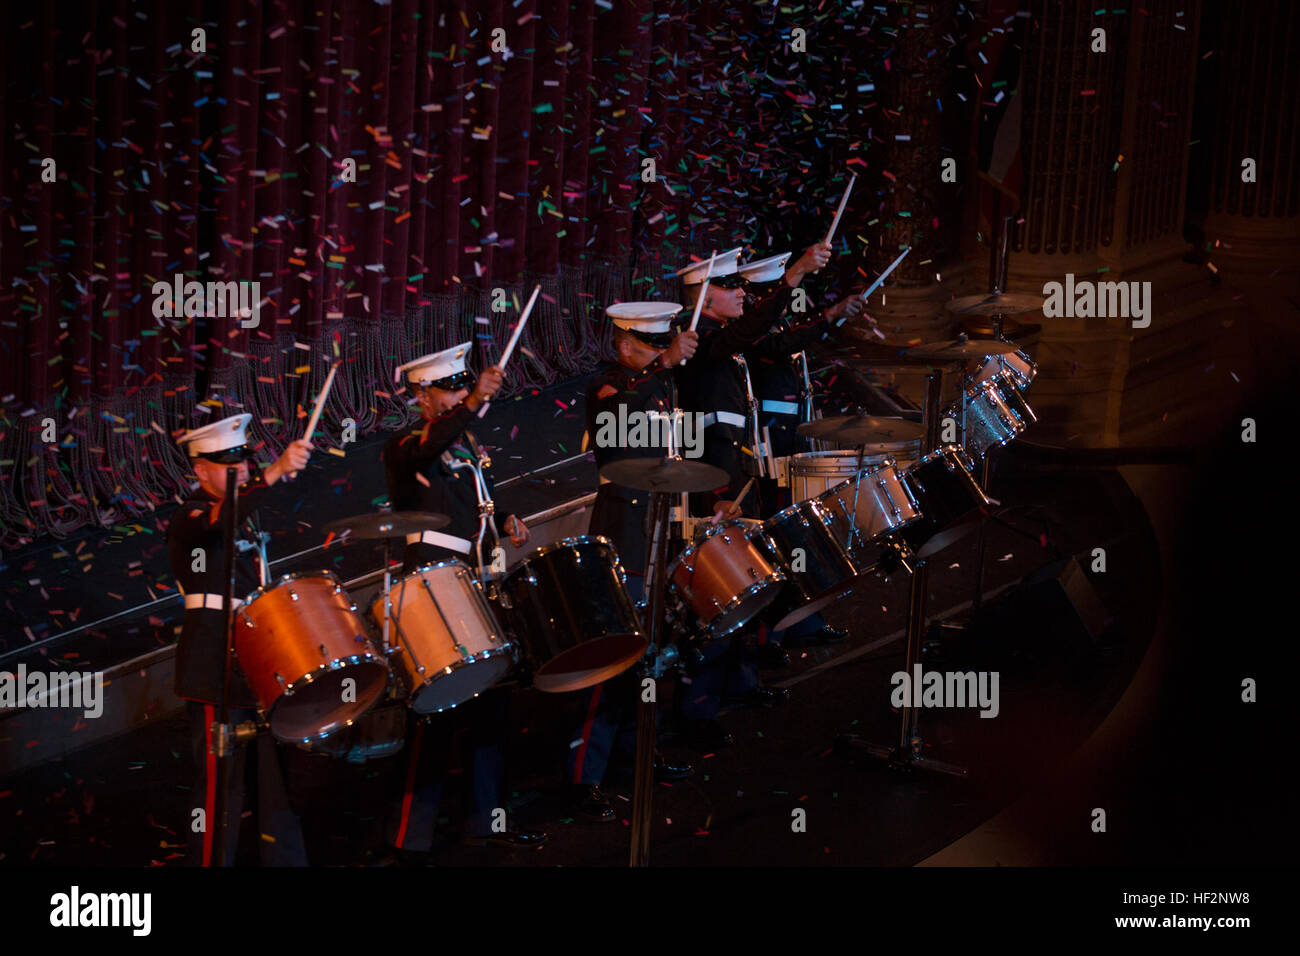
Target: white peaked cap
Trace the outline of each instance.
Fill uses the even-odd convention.
[[[627,330],[650,334],[670,332],[671,328],[671,318],[684,308],[678,303],[640,301],[619,303],[608,306],[606,311],[617,327]]]
[[[397,367],[394,374],[395,381],[399,380],[402,373],[406,373],[408,383],[426,385],[467,373],[466,358],[472,345],[472,341],[467,341],[445,350],[420,357]]]
[[[205,426],[187,432],[178,439],[178,444],[182,446],[190,457],[219,452],[246,445],[246,434],[252,415],[246,413],[223,419]]]
[[[755,282],[765,282],[776,281],[784,276],[786,264],[791,255],[790,251],[739,265],[737,271],[747,280]]]
[[[739,257],[742,246],[720,254],[714,259],[712,269],[709,269],[709,257],[677,270],[676,275],[680,277],[682,282],[687,285],[699,284],[703,282],[707,273],[709,278],[736,274]]]

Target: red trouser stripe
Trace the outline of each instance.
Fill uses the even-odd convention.
[[[582,732],[582,738],[575,762],[573,783],[577,784],[581,782],[581,775],[585,756],[599,702],[603,691],[604,683],[596,686],[592,695],[587,715]]]
[[[402,849],[408,825],[411,805],[413,798],[414,783],[419,761],[421,743],[424,727],[424,723],[419,723],[416,728],[416,732],[412,744],[401,808],[398,830],[395,841],[395,845],[398,849]]]
[[[202,855],[202,866],[211,867],[211,862],[214,828],[219,824],[215,819],[215,804],[217,780],[217,759],[213,751],[212,726],[215,716],[215,709],[211,704],[204,704],[204,719],[206,750],[206,772],[205,819]],[[230,807],[226,807],[226,813],[229,818]]]

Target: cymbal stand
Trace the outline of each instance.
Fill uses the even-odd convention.
[[[906,770],[929,770],[957,776],[966,776],[966,768],[922,756],[923,742],[918,732],[919,712],[912,706],[910,693],[901,707],[899,737],[893,746],[873,743],[856,738],[843,738],[838,742],[848,750],[861,752],[873,758],[886,761],[892,768]],[[922,557],[912,560],[906,636],[905,672],[911,679],[915,672],[914,667],[919,659],[925,612],[925,599],[928,580],[928,561]],[[939,432],[939,407],[943,374],[943,367],[932,367],[928,375],[923,414],[925,430],[924,449],[936,448]]]
[[[641,675],[657,681],[677,660],[676,646],[663,646],[664,631],[666,571],[671,504],[674,493],[651,491],[649,507],[652,531],[647,562],[647,599],[645,624],[648,632],[649,646],[641,668]],[[648,695],[644,691],[638,690],[637,720],[631,822],[630,868],[649,866],[654,774],[653,765],[658,710],[657,691]]]

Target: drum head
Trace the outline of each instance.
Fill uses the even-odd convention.
[[[502,680],[509,672],[513,664],[512,659],[507,653],[453,667],[449,673],[440,673],[436,679],[414,691],[409,702],[412,710],[420,714],[436,713],[451,709],[473,698]]]
[[[538,690],[550,693],[558,693],[588,688],[618,675],[634,665],[644,654],[648,646],[648,640],[638,632],[607,635],[584,643],[560,653],[534,672],[534,685]]]
[[[270,728],[274,737],[289,742],[308,741],[322,738],[355,721],[382,697],[388,688],[388,667],[379,660],[357,662],[341,667],[316,672],[295,682],[292,694],[285,694],[278,698],[270,713]],[[345,696],[356,699],[345,702],[344,679],[355,680],[355,694],[349,687]]]

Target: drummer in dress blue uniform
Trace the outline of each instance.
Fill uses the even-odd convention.
[[[383,453],[389,495],[394,510],[442,513],[452,519],[444,529],[408,535],[403,557],[403,573],[433,562],[459,558],[477,571],[479,561],[490,562],[493,554],[477,541],[481,526],[477,481],[465,463],[480,467],[481,452],[469,427],[481,406],[501,388],[503,372],[490,366],[475,380],[465,364],[472,343],[467,342],[399,366],[421,412],[420,420],[390,436]],[[509,730],[509,688],[494,688],[446,713],[431,715],[425,720],[410,716],[400,787],[390,809],[389,839],[392,846],[408,855],[412,862],[422,861],[433,847],[438,805],[458,732],[467,736],[466,775],[470,780],[469,807],[464,827],[464,843],[515,848],[541,847],[547,837],[543,832],[513,828],[494,833],[494,810],[503,809],[504,746]],[[512,514],[503,520],[493,515],[497,530],[519,548],[530,535],[523,522]],[[492,483],[488,468],[479,469],[490,500]]]
[[[667,453],[664,447],[629,447],[600,438],[610,430],[602,426],[603,415],[612,415],[614,421],[628,420],[629,415],[653,415],[658,422],[666,419],[675,406],[676,387],[671,370],[694,355],[698,334],[688,331],[674,334],[670,320],[682,309],[677,303],[631,302],[608,306],[607,312],[614,325],[613,340],[616,362],[594,379],[586,394],[587,430],[598,470],[611,462],[629,458],[660,457]],[[607,822],[616,818],[612,805],[601,789],[611,757],[618,748],[625,755],[632,751],[639,676],[635,668],[584,692],[581,724],[568,753],[567,778],[572,786],[572,810],[586,819]],[[614,544],[627,577],[627,590],[634,603],[642,598],[648,547],[649,492],[618,486],[601,477],[587,533],[608,538]],[[671,763],[656,754],[654,769],[657,780],[681,780],[694,772],[688,764]]]
[[[678,270],[688,307],[693,309],[700,299],[706,274],[709,280],[700,311],[698,348],[693,358],[676,369],[682,408],[702,416],[704,450],[701,460],[725,471],[729,482],[720,489],[689,496],[691,515],[726,520],[758,513],[757,497],[751,493],[739,502],[735,500],[755,472],[755,441],[750,432],[749,386],[747,373],[737,357],[766,334],[788,300],[789,287],[769,289],[746,309],[743,282],[737,270],[740,247]],[[773,707],[786,701],[787,691],[761,686],[754,653],[739,636],[713,641],[701,648],[702,659],[680,686],[677,699],[685,743],[702,751],[729,746],[734,740],[717,719],[724,697],[752,706]]]
[[[251,474],[247,429],[252,416],[242,413],[185,433],[177,442],[187,453],[198,486],[172,516],[167,531],[169,561],[186,606],[175,661],[175,693],[187,702],[195,779],[191,794],[194,809],[203,808],[203,825],[196,830],[194,815],[186,814],[189,865],[234,865],[249,767],[246,744],[236,744],[230,754],[224,794],[227,827],[225,860],[217,859],[214,838],[217,828],[215,800],[219,783],[211,730],[216,719],[227,644],[225,606],[229,583],[224,579],[225,557],[222,515],[229,465],[238,465],[237,513],[243,520],[280,495],[282,478],[307,466],[312,445],[304,440],[294,441],[269,468]],[[286,785],[282,746],[265,731],[256,739],[256,788],[260,854],[263,865],[308,865],[300,818],[293,810]],[[258,704],[236,659],[232,661],[227,696],[231,726],[254,720]],[[245,596],[258,589],[261,579],[250,548],[238,550],[235,559],[236,594]]]
[[[769,451],[774,460],[811,450],[795,430],[801,419],[801,402],[813,400],[804,390],[812,385],[807,370],[806,348],[827,336],[833,322],[856,315],[864,307],[860,296],[850,295],[822,313],[821,320],[797,324],[791,321],[794,304],[778,313],[766,336],[745,352],[760,410],[759,425],[771,439]],[[745,280],[747,297],[756,302],[769,299],[777,283],[796,290],[808,273],[817,271],[828,263],[832,248],[824,242],[809,247],[795,263],[785,268],[791,253],[782,253],[738,265],[738,273]],[[758,658],[759,667],[778,667],[790,663],[783,647],[843,642],[848,636],[845,631],[830,626],[818,612],[780,633],[761,625]],[[775,474],[758,479],[762,518],[766,519],[792,504],[790,489],[781,487]]]

